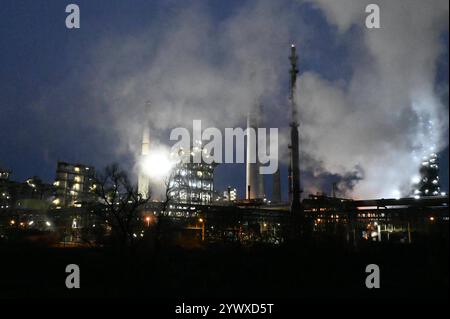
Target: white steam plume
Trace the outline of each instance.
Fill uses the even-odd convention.
[[[348,85],[326,81],[316,74],[304,73],[300,79],[301,87],[298,98],[300,102],[305,142],[304,150],[321,164],[320,170],[330,173],[343,175],[352,170],[360,171],[363,178],[356,183],[351,191],[352,195],[360,197],[392,197],[399,193],[406,196],[410,190],[411,179],[417,172],[422,157],[441,150],[447,145],[448,129],[448,107],[442,101],[435,88],[436,65],[443,48],[439,38],[443,32],[448,32],[448,1],[378,1],[381,11],[381,29],[365,29],[365,7],[370,1],[349,0],[341,1],[314,0],[315,4],[324,11],[329,22],[337,26],[341,37],[348,36],[350,27],[361,31],[354,39],[366,52],[365,56],[359,56],[354,60],[352,77]]]

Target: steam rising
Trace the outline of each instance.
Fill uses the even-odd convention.
[[[410,190],[411,178],[417,173],[422,157],[440,151],[447,145],[448,127],[448,108],[441,100],[434,87],[437,61],[442,49],[439,38],[443,30],[448,32],[448,1],[425,2],[421,1],[379,1],[382,27],[379,31],[362,28],[360,40],[366,51],[366,59],[355,59],[352,78],[346,86],[324,80],[318,74],[306,73],[302,75],[299,97],[302,106],[303,128],[306,144],[304,150],[321,163],[323,171],[344,175],[353,169],[360,170],[365,176],[355,184],[352,190],[353,195],[371,197],[395,197],[399,193],[406,196]],[[360,25],[364,18],[365,1],[334,1],[316,0],[316,5],[324,10],[329,21],[337,26],[342,37],[354,25]]]
[[[161,20],[150,23],[147,29],[141,33],[114,35],[103,39],[92,48],[89,61],[75,76],[83,86],[87,107],[81,108],[78,115],[109,138],[114,137],[113,150],[117,154],[139,154],[142,126],[149,120],[153,145],[168,143],[169,130],[178,126],[191,127],[193,119],[200,119],[205,126],[225,127],[244,126],[247,112],[256,101],[262,100],[268,127],[286,127],[288,122],[287,91],[289,44],[295,41],[299,46],[301,74],[297,99],[300,108],[302,167],[314,176],[304,181],[305,193],[317,188],[321,181],[332,175],[341,177],[340,195],[360,197],[392,197],[400,192],[407,194],[412,177],[417,173],[422,157],[445,148],[448,131],[448,109],[435,88],[436,62],[443,49],[439,40],[442,32],[448,32],[448,1],[380,1],[382,30],[365,30],[365,1],[354,0],[276,1],[246,1],[235,9],[231,15],[219,20],[214,18],[209,10],[199,2],[189,6],[180,3],[181,8],[170,13]],[[351,46],[350,55],[340,60],[350,65],[351,74],[334,79],[324,76],[325,70],[319,66],[306,71],[302,68],[322,50],[317,39],[323,32],[306,22],[303,12],[312,7],[321,11],[328,22],[337,41]],[[281,138],[280,161],[287,163],[287,135]],[[152,103],[152,111],[146,112],[145,103],[149,99]],[[441,92],[448,95],[446,86]]]

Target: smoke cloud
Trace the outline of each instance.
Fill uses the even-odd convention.
[[[78,99],[77,111],[66,113],[65,118],[79,118],[102,142],[102,147],[109,147],[115,155],[132,154],[138,159],[143,125],[150,125],[152,145],[167,144],[170,130],[178,126],[190,128],[194,119],[202,120],[203,127],[244,127],[248,110],[259,100],[264,104],[264,114],[268,127],[280,127],[280,162],[288,163],[287,155],[289,110],[287,100],[289,43],[296,42],[299,46],[301,75],[297,92],[300,120],[302,167],[307,177],[304,181],[305,194],[315,189],[331,176],[340,178],[342,195],[360,197],[389,197],[399,191],[407,193],[411,177],[417,172],[421,157],[445,148],[448,131],[448,108],[442,101],[449,88],[435,88],[436,63],[443,50],[440,39],[443,32],[448,32],[448,1],[378,1],[381,9],[381,30],[365,29],[365,1],[353,0],[325,1],[263,0],[241,3],[225,17],[217,18],[203,2],[176,2],[177,7],[146,25],[145,30],[104,36],[95,44],[69,80],[60,86],[61,93],[76,84],[83,97]],[[347,56],[336,56],[336,61],[330,61],[323,52],[346,46]],[[47,93],[39,104],[38,111],[43,111],[53,97]],[[339,70],[345,70],[342,75],[329,76],[330,69]],[[311,23],[309,14],[313,14],[321,24]],[[145,106],[146,101],[151,101],[150,113]]]
[[[448,128],[448,104],[435,86],[437,60],[443,49],[439,38],[444,30],[448,33],[448,1],[425,2],[421,1],[378,1],[381,11],[381,29],[366,29],[363,22],[365,18],[364,7],[371,2],[349,0],[341,1],[315,0],[314,4],[325,12],[328,21],[337,27],[341,37],[345,37],[353,27],[361,33],[353,40],[363,46],[364,54],[354,58],[352,78],[346,84],[327,81],[315,73],[305,72],[301,78],[301,88],[297,97],[300,101],[304,136],[304,150],[314,158],[324,171],[345,176],[354,169],[363,173],[364,178],[359,177],[350,189],[352,195],[363,197],[392,197],[399,193],[407,195],[410,190],[411,178],[417,174],[422,157],[440,151],[447,146]]]

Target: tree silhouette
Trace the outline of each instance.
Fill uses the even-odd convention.
[[[114,238],[118,239],[120,244],[127,246],[131,246],[135,244],[139,238],[138,234],[139,230],[143,228],[143,223],[140,209],[149,202],[150,196],[145,197],[137,191],[137,187],[132,185],[126,173],[116,163],[106,167],[103,172],[96,174],[94,178],[94,193],[98,196],[99,200],[93,211],[100,218],[104,225],[111,227],[111,231]]]

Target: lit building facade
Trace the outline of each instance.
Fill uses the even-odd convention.
[[[233,202],[237,200],[237,192],[236,188],[228,187],[226,191],[224,191],[223,196],[224,200],[226,201]]]
[[[56,177],[54,184],[56,191],[56,195],[53,204],[56,208],[69,207],[81,207],[86,204],[95,201],[96,197],[95,192],[95,180],[94,182],[95,171],[93,167],[81,164],[73,164],[62,162],[58,162],[57,166]]]
[[[173,203],[189,204],[206,205],[212,202],[214,194],[214,170],[217,164],[213,163],[206,163],[202,160],[198,163],[194,163],[193,159],[197,156],[201,157],[201,153],[205,151],[206,152],[198,141],[189,153],[182,150],[178,151],[179,160],[173,169],[169,183],[170,199]]]
[[[414,195],[416,198],[424,196],[426,197],[431,196],[441,196],[446,194],[442,193],[440,188],[439,171],[439,167],[437,154],[434,153],[429,156],[423,158],[420,169],[420,175],[414,186]]]

